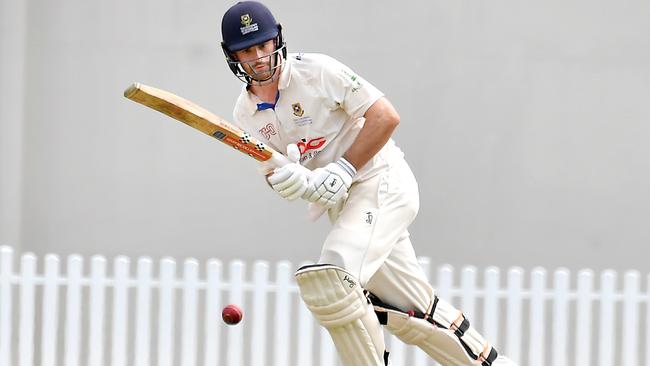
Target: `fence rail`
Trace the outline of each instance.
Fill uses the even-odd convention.
[[[44,257],[41,272],[37,274],[38,258],[29,252],[17,258],[10,247],[0,247],[0,366],[154,365],[163,366],[312,365],[331,366],[338,364],[334,348],[326,332],[316,324],[299,298],[293,275],[295,266],[286,261],[271,264],[260,260],[249,265],[241,261],[223,262],[213,259],[201,266],[197,260],[187,259],[181,263],[166,257],[157,263],[145,256],[133,262],[125,256],[114,258],[111,269],[106,258],[94,255],[87,266],[81,256],[71,254],[63,264],[58,256],[50,254]],[[432,272],[428,258],[421,258],[420,263],[441,296],[462,309],[475,326],[498,348],[521,365],[585,366],[596,365],[650,366],[650,276],[631,270],[620,275],[610,270],[597,274],[589,270],[581,270],[574,276],[564,268],[551,272],[539,267],[527,272],[520,268],[512,268],[504,272],[493,266],[481,271],[471,265],[458,270],[444,264]],[[392,365],[436,365],[424,353],[389,336],[388,341]],[[229,302],[244,307],[244,321],[238,326],[226,326],[220,320],[220,309]]]

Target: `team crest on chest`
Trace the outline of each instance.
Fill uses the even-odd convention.
[[[297,103],[292,104],[293,114],[298,117],[302,117],[304,115],[304,111],[300,103],[299,102]]]

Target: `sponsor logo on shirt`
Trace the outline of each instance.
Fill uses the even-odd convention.
[[[276,135],[277,133],[274,127],[271,123],[269,123],[258,131],[268,140],[270,140],[271,136],[272,135]]]
[[[258,24],[256,23],[252,23],[253,20],[249,14],[244,14],[240,16],[241,22],[241,24],[244,26],[240,28],[242,35],[245,35],[252,32],[258,31]]]
[[[301,163],[316,157],[321,151],[320,149],[326,142],[325,137],[321,137],[308,140],[303,138],[298,142],[296,143],[299,149],[301,155],[300,162]]]
[[[351,90],[353,93],[357,91],[363,87],[363,85],[361,82],[359,77],[348,70],[346,69],[341,69],[342,73],[349,77],[353,84],[354,85]]]
[[[318,137],[320,138],[316,138],[308,140],[303,138],[298,143],[297,141],[297,145],[300,151],[301,155],[302,155],[309,151],[309,150],[313,150],[318,149],[324,145],[326,141],[325,137]]]

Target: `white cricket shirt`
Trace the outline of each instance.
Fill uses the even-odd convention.
[[[322,54],[289,54],[281,72],[278,86],[279,92],[275,104],[264,103],[244,87],[236,103],[233,114],[235,123],[241,128],[281,153],[286,153],[286,146],[292,143],[298,144],[301,154],[301,163],[309,169],[322,167],[342,156],[353,143],[365,121],[363,116],[370,106],[383,96],[383,93],[339,61]],[[403,159],[403,154],[391,139],[358,173],[354,180],[365,179],[384,169],[392,159]]]

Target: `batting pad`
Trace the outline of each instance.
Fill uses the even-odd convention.
[[[504,357],[499,356],[494,348],[490,346],[478,332],[470,326],[469,322],[460,311],[448,303],[435,297],[434,301],[428,310],[428,315],[414,312],[406,313],[373,299],[376,311],[382,324],[386,325],[386,329],[403,341],[408,344],[416,345],[437,361],[446,366],[460,366],[479,365],[484,366],[515,365],[511,361]]]
[[[372,305],[365,295],[356,278],[341,268],[333,265],[311,265],[300,268],[295,274],[302,299],[321,325],[327,329],[330,334],[344,366],[383,366],[388,365],[382,330]]]

